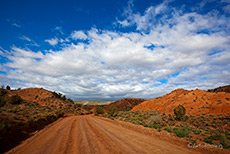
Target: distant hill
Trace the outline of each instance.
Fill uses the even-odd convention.
[[[97,105],[107,105],[113,102],[111,101],[90,101],[92,100],[84,101],[77,100],[73,102],[77,104],[88,105],[92,106]]]
[[[225,115],[230,113],[230,93],[224,92],[213,93],[200,90],[194,90],[190,91],[182,89],[177,89],[168,94],[165,95],[159,98],[155,98],[145,101],[142,103],[136,106],[132,109],[132,111],[141,110],[157,110],[163,112],[167,114],[171,113],[172,115],[174,108],[180,104],[184,106],[187,114],[195,115],[199,114],[201,115],[210,114],[214,114],[216,115],[221,114]]]
[[[70,99],[65,99],[67,98],[63,95],[59,93],[49,91],[42,88],[27,88],[25,89],[15,90],[11,91],[11,95],[15,95],[16,94],[18,95],[24,100],[32,102],[36,102],[38,105],[43,106],[50,107],[48,108],[55,109],[62,109],[74,107],[74,102]]]
[[[208,92],[226,92],[230,93],[230,85],[226,85],[228,86],[224,86],[213,89],[209,89]]]
[[[104,107],[106,109],[110,109],[108,108],[112,105],[116,105],[117,106],[119,110],[130,110],[135,106],[145,101],[146,101],[146,99],[134,98],[123,98],[123,99],[116,101]]]

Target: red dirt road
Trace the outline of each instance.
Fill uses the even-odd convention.
[[[141,154],[148,153],[155,154],[171,153],[175,154],[196,153],[207,153],[206,149],[190,148],[185,144],[180,143],[174,144],[172,140],[164,140],[154,135],[152,136],[147,133],[143,133],[150,128],[139,127],[132,124],[117,121],[113,121],[109,119],[102,118],[91,116],[73,116],[60,119],[38,132],[33,136],[25,141],[21,144],[8,152],[6,153],[13,154],[94,154],[92,153],[99,154],[123,153],[127,154],[129,153],[134,154],[136,153]]]

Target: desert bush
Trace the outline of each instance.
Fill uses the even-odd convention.
[[[104,114],[104,111],[102,107],[97,106],[95,110],[95,115],[102,114]]]
[[[108,114],[111,116],[116,116],[118,112],[118,109],[116,105],[112,104],[109,108],[108,110]]]
[[[230,148],[230,143],[227,143],[227,138],[225,134],[221,134],[219,138],[219,140],[221,144],[223,147],[223,148],[227,148],[225,149]]]
[[[174,113],[176,117],[176,121],[177,120],[181,121],[183,119],[186,112],[186,108],[185,110],[184,106],[180,105],[178,106],[174,109]]]
[[[173,121],[175,120],[174,116],[170,114],[168,116],[168,120]]]
[[[63,117],[64,116],[64,112],[62,111],[56,111],[56,114],[57,118]]]
[[[72,103],[73,103],[75,102],[71,99],[69,98],[66,100]]]
[[[196,129],[192,131],[195,133],[193,134],[200,134],[201,132],[201,130]]]
[[[204,138],[204,142],[208,143],[209,144],[213,144],[213,139],[210,137],[206,138]]]
[[[142,121],[144,119],[141,117],[131,117],[131,121]]]
[[[18,95],[13,95],[11,98],[10,102],[12,103],[10,104],[20,104],[22,102],[22,98]]]
[[[4,88],[0,88],[0,96],[5,96],[3,95],[7,94],[7,92]]]
[[[150,117],[148,122],[151,124],[160,124],[162,120],[162,116],[159,114],[155,114],[157,115],[154,115]]]
[[[77,104],[76,102],[75,106],[77,107],[81,107],[83,105],[81,104]]]
[[[6,103],[4,99],[0,96],[0,107],[4,106]]]
[[[168,127],[166,127],[165,130],[170,133],[172,133],[172,129]]]
[[[181,128],[183,129],[174,128],[174,133],[179,137],[189,137],[189,131],[187,129]]]

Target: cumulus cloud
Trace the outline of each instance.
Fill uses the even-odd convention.
[[[114,100],[126,97],[133,97],[152,98],[166,93],[177,88],[184,88],[188,89],[195,88],[207,89],[226,84],[229,84],[228,77],[230,74],[230,42],[229,31],[226,26],[226,17],[215,12],[210,12],[206,14],[199,14],[195,12],[184,12],[175,8],[169,8],[169,1],[166,1],[156,6],[149,6],[143,14],[132,11],[133,4],[130,0],[128,9],[125,13],[126,19],[116,21],[125,26],[135,26],[138,32],[123,32],[107,30],[103,30],[95,28],[85,31],[73,31],[68,38],[75,40],[85,40],[76,43],[72,42],[67,44],[59,38],[55,38],[45,41],[52,45],[65,44],[60,50],[55,51],[51,50],[39,51],[34,51],[13,46],[10,52],[1,52],[11,61],[3,66],[8,68],[7,74],[7,78],[16,81],[20,81],[20,85],[26,87],[43,87],[52,90],[59,91],[74,99],[91,99]]]
[[[71,38],[75,40],[80,39],[80,40],[84,40],[87,39],[87,35],[82,31],[73,31],[71,34]]]
[[[59,41],[59,39],[55,37],[56,38],[46,39],[45,42],[46,42],[53,46],[57,45]]]

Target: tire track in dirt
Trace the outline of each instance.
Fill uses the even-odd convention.
[[[118,153],[116,152],[123,153],[144,153],[144,151],[140,149],[135,148],[129,140],[122,138],[118,135],[114,134],[111,131],[107,130],[93,121],[89,116],[86,120],[90,126],[96,133],[97,134],[101,134],[97,136],[99,137],[97,138],[101,138],[101,143],[108,149],[108,153]],[[104,142],[105,141],[107,142]]]
[[[194,149],[183,146],[176,144],[171,143],[170,140],[166,141],[162,140],[158,137],[140,133],[122,125],[117,121],[95,117],[89,115],[87,116],[77,116],[67,117],[59,120],[51,124],[18,146],[6,153],[9,154],[116,154],[114,153],[126,154],[133,153],[131,154],[140,153],[142,154],[147,153],[154,154],[163,153],[171,154],[202,153],[207,153],[207,151],[203,149]],[[137,126],[127,123],[125,125],[131,126],[136,128]],[[147,128],[142,128],[138,127],[138,129],[142,130],[146,130]]]

